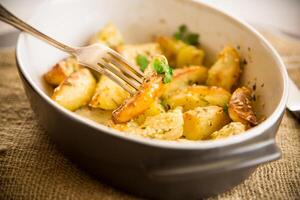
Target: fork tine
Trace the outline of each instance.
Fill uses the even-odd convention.
[[[101,64],[101,66],[105,68],[111,72],[116,75],[121,79],[131,86],[137,90],[138,90],[139,86],[139,84],[138,84],[131,79],[130,79],[127,77],[120,71],[116,68],[114,67],[110,64],[102,60],[97,61]]]
[[[139,68],[134,65],[127,62],[126,59],[125,59],[118,53],[113,50],[109,48],[107,50],[108,54],[109,54],[116,59],[120,61],[124,64],[126,65],[135,71],[140,77],[144,77],[143,71],[142,73]]]
[[[104,58],[106,61],[111,63],[119,69],[124,73],[128,75],[131,78],[135,80],[141,84],[142,84],[143,80],[133,72],[129,69],[120,63],[113,57],[112,57],[108,59],[106,58]]]
[[[94,67],[93,69],[106,76],[113,80],[115,82],[125,90],[131,94],[132,95],[136,92],[134,91],[119,78],[111,72],[106,69],[105,66],[104,66],[100,63],[98,63],[98,65],[99,67],[95,69]]]

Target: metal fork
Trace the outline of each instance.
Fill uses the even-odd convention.
[[[138,89],[143,80],[144,75],[139,68],[130,63],[123,57],[118,53],[105,45],[101,44],[94,44],[89,46],[81,47],[72,47],[62,43],[48,36],[37,30],[14,15],[5,8],[0,4],[0,20],[9,24],[22,31],[29,33],[35,37],[42,40],[59,49],[76,57],[79,63],[80,64],[85,66],[108,77],[114,81],[131,94],[131,95],[135,93]]]

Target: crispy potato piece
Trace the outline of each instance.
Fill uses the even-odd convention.
[[[142,55],[146,56],[149,60],[150,61],[152,60],[155,55],[159,55],[162,54],[161,48],[160,47],[158,43],[146,43],[144,44],[128,45],[124,45],[118,46],[116,50],[128,60],[129,62],[137,65],[136,59],[139,54]]]
[[[107,77],[103,75],[100,78],[99,82],[97,84],[95,92],[89,104],[90,107],[99,108],[106,110],[113,110],[115,109],[123,103],[125,99],[129,98],[130,94],[126,91],[120,86],[116,83]]]
[[[142,124],[145,120],[147,117],[152,116],[158,115],[162,113],[165,113],[165,109],[164,108],[161,104],[160,100],[157,99],[157,100],[153,102],[149,108],[143,113],[142,114],[137,116],[134,121],[135,121],[139,124]]]
[[[237,84],[241,73],[240,62],[240,58],[237,52],[234,48],[230,47],[225,47],[221,52],[218,59],[214,65],[209,69],[208,74],[207,85],[214,86],[219,86],[229,91],[231,91],[233,86]]]
[[[183,134],[183,122],[184,124],[182,112],[180,109],[176,109],[166,113],[162,113],[158,115],[152,116],[147,117],[145,121],[142,125],[141,128],[142,128],[144,133],[147,137],[151,137],[160,139],[173,140],[180,138]]]
[[[176,109],[165,113],[161,113],[157,115],[152,116],[148,116],[142,124],[140,125],[134,121],[130,121],[126,123],[117,124],[113,122],[112,121],[110,125],[109,126],[120,131],[131,133],[135,135],[153,138],[169,140],[174,140],[180,138],[183,134],[183,119],[182,112],[180,109]]]
[[[165,103],[170,106],[171,109],[179,106],[183,107],[184,112],[185,111],[193,109],[197,107],[201,107],[211,105],[216,105],[221,107],[225,107],[227,106],[230,99],[231,95],[229,92],[224,89],[220,87],[212,87],[196,85],[192,85],[194,86],[189,86],[183,89],[178,91],[164,100],[164,104]]]
[[[163,97],[166,97],[174,92],[179,89],[181,89],[191,84],[198,83],[196,84],[201,84],[205,83],[207,78],[208,72],[207,68],[202,66],[189,66],[191,67],[187,67],[174,70],[173,77],[171,82],[167,84],[165,84],[165,88],[164,90]]]
[[[236,135],[245,131],[246,129],[245,125],[239,122],[231,122],[223,127],[223,128],[218,131],[213,132],[210,136],[209,139],[220,139],[228,137],[235,135]]]
[[[191,45],[186,44],[183,42],[179,40],[173,39],[175,38],[165,37],[159,37],[158,36],[157,41],[160,45],[162,49],[163,53],[167,58],[169,62],[170,66],[177,68],[186,67],[184,66],[193,65],[201,65],[205,55],[204,51],[195,47]]]
[[[251,96],[252,92],[250,88],[245,87],[241,87],[241,88],[236,89],[233,93],[230,100],[228,108],[229,115],[232,120],[236,122],[240,122],[244,124],[248,127],[253,126],[258,124],[258,122],[255,114],[252,108],[252,98]]]
[[[120,106],[118,108],[114,110],[112,114],[114,122],[119,123],[123,123],[128,121],[133,118],[134,118],[148,109],[155,100],[157,98],[161,96],[163,88],[162,77],[160,76],[152,76],[144,82],[141,86],[139,91],[134,95],[128,99]]]
[[[177,66],[176,61],[177,55],[180,49],[188,45],[179,40],[174,39],[169,37],[162,36],[157,38],[157,42],[158,42],[161,48],[163,53],[167,58],[170,65],[170,66],[175,67]]]
[[[53,86],[57,86],[63,82],[66,78],[74,72],[80,69],[82,67],[78,64],[77,60],[73,57],[69,57],[67,58],[62,60],[53,66],[51,70],[47,72],[44,76],[44,80],[49,84]]]
[[[192,65],[201,65],[203,61],[205,55],[204,51],[193,46],[189,45],[180,49],[177,55],[176,60],[176,67],[182,67]]]
[[[113,48],[123,44],[124,42],[123,36],[122,35],[115,25],[111,23],[108,23],[98,32],[90,39],[89,44],[100,43],[105,44],[110,47]]]
[[[96,83],[95,79],[92,74],[89,70],[85,68],[82,68],[77,71],[73,73],[67,78],[56,88],[55,88],[54,92],[52,96],[52,99],[67,109],[73,111],[77,109],[82,106],[87,104],[91,98],[93,94],[95,89]]]
[[[222,107],[214,106],[208,106],[206,107],[198,107],[193,110],[188,111],[183,114],[184,122],[184,136],[188,139],[192,140],[196,140],[207,139],[210,135],[210,134],[218,130],[228,123],[230,122],[230,121],[229,117],[225,114]]]

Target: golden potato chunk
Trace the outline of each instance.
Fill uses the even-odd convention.
[[[142,125],[141,127],[145,136],[150,137],[156,138],[160,139],[173,140],[180,138],[183,134],[183,122],[184,124],[182,112],[180,109],[176,109],[166,113],[162,113],[158,115],[152,116],[147,117],[145,121]]]
[[[194,86],[189,86],[183,89],[179,90],[172,95],[168,96],[170,97],[164,99],[164,103],[168,105],[171,109],[179,106],[183,107],[184,112],[185,111],[193,109],[197,107],[202,107],[210,105],[216,105],[222,107],[227,107],[228,103],[230,99],[231,95],[229,92],[224,89],[220,87],[212,87],[196,85],[192,85]]]
[[[203,60],[205,55],[204,51],[191,45],[186,44],[183,42],[179,40],[173,39],[175,38],[165,37],[159,37],[158,36],[157,41],[159,43],[163,53],[167,58],[169,63],[171,67],[179,68],[191,65],[202,65]]]
[[[173,77],[171,82],[165,85],[163,96],[164,97],[165,97],[171,94],[177,90],[185,87],[194,83],[201,84],[205,83],[207,78],[208,72],[207,68],[202,66],[189,66],[191,67],[186,67],[174,70]]]
[[[98,32],[90,39],[89,44],[100,43],[105,44],[110,47],[113,48],[123,44],[124,42],[122,34],[120,32],[114,24],[110,23],[108,23]]]
[[[117,49],[118,52],[126,58],[129,62],[137,65],[138,64],[136,61],[138,55],[142,55],[147,57],[149,59],[149,63],[155,55],[159,55],[162,54],[161,48],[160,47],[158,43],[144,43],[146,44],[127,45],[118,46]]]
[[[229,91],[231,91],[233,86],[237,84],[241,73],[240,62],[240,58],[237,52],[234,48],[230,47],[225,47],[219,55],[218,59],[213,66],[209,69],[208,74],[207,85],[214,86],[219,86]]]
[[[77,58],[71,57],[67,57],[69,58],[64,59],[53,66],[51,70],[47,72],[44,76],[44,80],[49,84],[53,86],[57,86],[63,82],[66,78],[74,72],[81,68],[76,59]]]
[[[224,112],[222,107],[214,106],[208,106],[206,107],[198,107],[193,110],[188,111],[183,114],[184,122],[184,133],[183,133],[186,138],[192,140],[196,140],[207,139],[210,135],[211,134],[216,131],[223,127],[224,125],[228,124],[230,120],[229,118]]]
[[[93,94],[95,89],[96,83],[95,79],[92,74],[89,70],[85,68],[82,68],[77,71],[73,73],[67,78],[56,88],[55,88],[54,92],[52,96],[52,99],[67,109],[73,111],[88,103],[91,98]]]
[[[236,122],[240,122],[244,124],[248,127],[253,126],[258,124],[257,119],[252,107],[252,95],[251,97],[252,92],[250,88],[245,87],[241,87],[241,88],[236,89],[233,93],[229,102],[228,110],[230,118],[234,121]]]
[[[239,122],[231,122],[223,127],[223,128],[218,131],[213,132],[210,136],[209,139],[220,139],[229,137],[235,135],[239,134],[245,131],[246,129],[245,125]]]
[[[113,110],[115,109],[122,104],[124,100],[128,98],[131,95],[120,86],[109,78],[103,75],[100,78],[99,82],[97,84],[95,92],[89,104],[90,107],[99,108],[106,110]]]
[[[179,40],[174,39],[169,37],[165,37],[163,36],[157,38],[157,42],[158,42],[161,48],[163,53],[167,58],[170,65],[170,66],[175,67],[178,65],[176,63],[177,55],[180,49],[188,45],[185,44],[185,43]]]
[[[134,121],[135,121],[139,124],[142,124],[145,120],[147,117],[152,116],[158,115],[162,113],[165,113],[165,109],[164,108],[161,104],[160,100],[157,99],[156,101],[152,103],[150,107],[143,113],[137,116]]]
[[[193,65],[201,65],[203,61],[205,55],[204,51],[193,46],[189,45],[180,49],[177,55],[176,60],[176,65],[177,67],[181,67]]]
[[[148,109],[156,99],[157,98],[161,96],[163,88],[162,77],[160,76],[152,76],[143,83],[140,88],[138,92],[134,95],[126,100],[123,104],[113,111],[112,115],[113,117],[114,122],[119,123],[123,123],[129,121],[129,120],[134,118]]]
[[[183,136],[183,118],[181,109],[176,109],[166,113],[166,112],[161,113],[157,115],[151,116],[147,116],[144,122],[140,125],[134,121],[130,121],[126,123],[117,124],[112,122],[109,126],[120,131],[150,138],[170,140],[175,140]]]

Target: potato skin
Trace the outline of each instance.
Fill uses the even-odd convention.
[[[89,44],[100,43],[105,44],[110,47],[113,48],[123,44],[125,42],[121,33],[115,25],[111,23],[108,23],[99,31],[90,39]]]
[[[126,91],[120,86],[116,83],[104,75],[103,74],[97,84],[95,92],[89,104],[90,107],[96,108],[100,108],[106,110],[113,110],[115,109],[122,104],[125,99],[129,98],[130,94]]]
[[[236,122],[240,122],[247,126],[247,128],[257,125],[258,123],[257,119],[252,107],[252,98],[251,93],[252,95],[252,91],[250,88],[246,87],[240,87],[242,88],[237,88],[233,93],[230,100],[228,109],[229,115],[232,120]]]
[[[185,111],[193,109],[197,107],[202,107],[210,105],[216,105],[224,108],[228,105],[231,95],[229,92],[224,89],[220,87],[212,87],[196,85],[192,85],[194,86],[189,86],[179,91],[178,91],[164,100],[166,104],[170,106],[171,109],[179,106],[183,107],[184,112]]]
[[[222,107],[216,106],[209,106],[205,107],[198,107],[193,110],[188,111],[183,114],[184,122],[184,129],[183,127],[185,137],[190,140],[198,140],[205,139],[209,138],[210,134],[218,130],[230,122],[229,118],[225,113]]]
[[[200,66],[189,66],[191,67],[186,67],[174,70],[172,81],[164,86],[164,90],[163,97],[166,97],[170,95],[174,92],[179,89],[181,89],[191,84],[198,83],[196,84],[201,84],[205,83],[208,75],[208,71],[206,67]]]
[[[160,76],[152,76],[142,84],[139,91],[134,95],[126,100],[123,104],[113,111],[112,115],[115,123],[122,123],[127,122],[147,110],[155,100],[157,98],[161,96],[163,89],[162,77]]]
[[[96,83],[95,79],[92,74],[89,70],[85,68],[81,68],[81,69],[73,73],[66,79],[56,88],[55,88],[54,92],[52,96],[52,99],[65,108],[70,110],[73,111],[88,103],[91,98],[93,94],[95,89]]]
[[[49,84],[53,86],[57,86],[63,82],[66,78],[74,72],[80,69],[81,67],[78,63],[75,57],[69,57],[67,58],[62,60],[53,66],[51,70],[47,72],[44,76],[44,80]]]
[[[218,59],[213,66],[209,69],[208,74],[207,85],[213,86],[217,86],[222,87],[227,90],[230,91],[232,90],[233,86],[237,85],[241,73],[240,62],[240,58],[237,52],[234,48],[230,47],[225,47],[221,52]]]
[[[154,56],[159,55],[163,54],[162,53],[161,49],[158,43],[153,42],[153,43],[138,44],[132,45],[122,45],[117,47],[116,50],[128,60],[129,62],[134,64],[137,65],[136,59],[139,54],[147,57],[149,59],[150,63]]]
[[[243,132],[246,130],[246,126],[242,123],[238,122],[231,122],[223,127],[223,128],[218,131],[213,132],[210,136],[209,139],[215,140],[216,139],[221,139],[225,138],[242,133]]]

